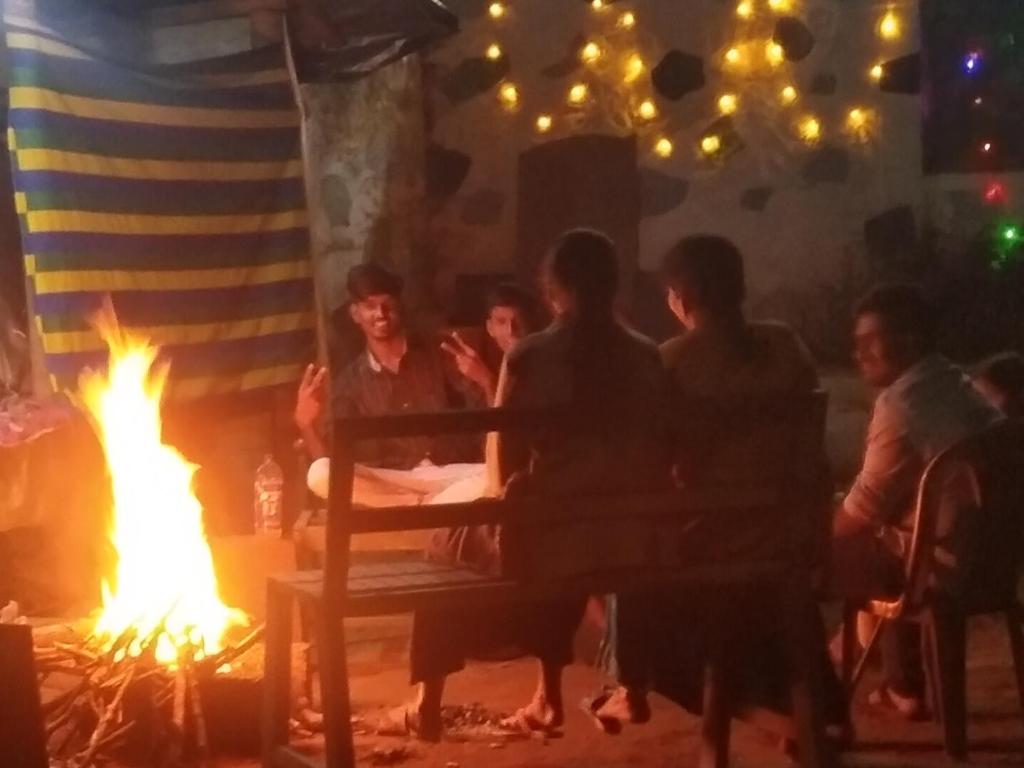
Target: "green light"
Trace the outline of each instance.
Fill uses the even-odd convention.
[[[1020,239],[1021,235],[1020,230],[1015,226],[1008,226],[1003,229],[1002,235],[1004,240],[1008,242],[1014,242]]]

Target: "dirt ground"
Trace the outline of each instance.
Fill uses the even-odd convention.
[[[675,768],[695,764],[699,721],[665,700],[655,697],[652,723],[627,729],[617,738],[600,733],[578,707],[578,702],[605,682],[592,668],[577,664],[567,670],[565,686],[569,711],[562,735],[546,740],[503,741],[477,736],[467,741],[448,739],[438,745],[424,745],[401,738],[361,734],[356,737],[360,766],[391,764],[411,768],[622,768]],[[1002,622],[983,617],[971,626],[968,668],[971,766],[1024,766],[1024,719],[1015,689],[1009,649]],[[942,750],[938,727],[933,723],[906,724],[875,713],[864,701],[875,679],[872,672],[864,681],[855,706],[856,747],[843,757],[843,766],[891,768],[949,764]],[[496,664],[474,664],[451,680],[446,698],[450,704],[482,704],[493,712],[508,712],[525,702],[532,690],[534,668],[528,660]],[[409,695],[404,662],[399,653],[383,653],[375,664],[356,663],[353,670],[353,701],[363,731],[379,721],[386,711]],[[792,765],[770,739],[740,722],[733,729],[733,765],[737,768],[770,768]],[[217,768],[254,768],[256,763],[233,761]],[[383,762],[388,752],[395,762]]]

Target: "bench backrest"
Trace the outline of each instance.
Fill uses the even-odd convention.
[[[573,498],[586,503],[567,505],[543,498],[487,499],[463,504],[365,509],[352,507],[353,445],[362,440],[397,437],[520,431],[536,433],[556,426],[586,428],[580,417],[564,408],[535,410],[503,409],[470,410],[338,419],[334,425],[325,561],[325,590],[342,599],[346,589],[351,535],[361,533],[430,529],[463,525],[515,523],[519,526],[545,527],[570,522],[631,518],[651,523],[677,521],[705,514],[724,514],[735,511],[788,514],[787,533],[792,540],[789,550],[802,558],[818,548],[821,530],[814,513],[821,492],[824,426],[827,397],[822,391],[802,397],[747,399],[732,406],[714,405],[723,435],[742,435],[765,430],[777,432],[780,442],[772,449],[787,455],[786,468],[768,486],[706,485],[695,483],[685,489],[663,492],[586,495],[585,489]],[[679,405],[678,414],[709,412],[712,403],[692,401]]]

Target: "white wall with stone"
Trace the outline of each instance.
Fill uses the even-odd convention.
[[[438,286],[443,296],[457,272],[510,271],[515,247],[515,197],[517,157],[536,142],[553,140],[575,131],[625,135],[636,129],[646,213],[640,224],[640,267],[652,270],[670,244],[686,233],[713,232],[733,237],[747,256],[752,309],[759,313],[786,316],[821,345],[832,341],[836,306],[847,302],[867,270],[864,221],[897,206],[910,205],[919,215],[922,198],[919,96],[883,93],[867,74],[874,64],[917,52],[919,44],[915,3],[850,0],[791,0],[791,12],[813,34],[813,49],[801,62],[788,62],[769,72],[760,64],[739,75],[724,64],[724,51],[745,39],[762,41],[769,37],[778,19],[766,0],[752,0],[755,18],[746,22],[736,15],[737,0],[639,0],[612,3],[600,12],[580,0],[507,0],[503,18],[491,19],[482,0],[449,0],[462,20],[462,31],[425,57],[433,145],[469,157],[469,170],[456,192],[434,202],[429,234],[439,270]],[[621,58],[635,50],[651,65],[673,48],[702,58],[707,85],[674,101],[655,96],[646,75],[631,87],[621,83]],[[509,67],[504,79],[517,85],[520,103],[512,111],[501,106],[496,85],[467,98],[451,99],[452,82],[474,74],[466,59],[481,59],[492,42],[500,45]],[[731,119],[744,147],[719,162],[710,162],[697,151],[700,136],[718,116],[717,98],[728,91],[739,96],[739,109]],[[561,62],[565,71],[574,64],[574,51],[582,40],[596,40],[606,52],[597,71],[583,66],[555,77],[545,70]],[[565,107],[565,91],[576,79],[589,82],[596,97],[591,107],[578,113]],[[815,148],[801,141],[794,125],[801,115],[813,113],[821,120],[822,138]],[[661,113],[653,125],[631,124],[630,107],[650,94]],[[847,112],[858,106],[871,116],[869,137],[860,141],[846,131]],[[877,26],[889,8],[901,22],[899,39],[883,40]],[[782,106],[777,93],[784,83],[793,83],[800,95],[795,106]],[[555,123],[549,134],[537,135],[533,122],[539,113],[551,113]],[[651,150],[661,135],[674,142],[673,156],[664,159]],[[616,18],[626,10],[634,12],[637,26],[627,32],[616,27]]]

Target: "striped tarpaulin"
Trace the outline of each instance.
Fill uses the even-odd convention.
[[[87,319],[109,293],[122,324],[146,334],[163,347],[171,362],[169,395],[177,400],[258,389],[294,381],[313,346],[315,320],[297,113],[281,49],[273,48],[186,65],[143,67],[106,55],[102,39],[85,49],[79,18],[44,19],[15,14],[10,1],[4,15],[10,66],[9,143],[31,301],[50,376],[58,388],[73,388],[82,367],[103,365],[106,351]]]

